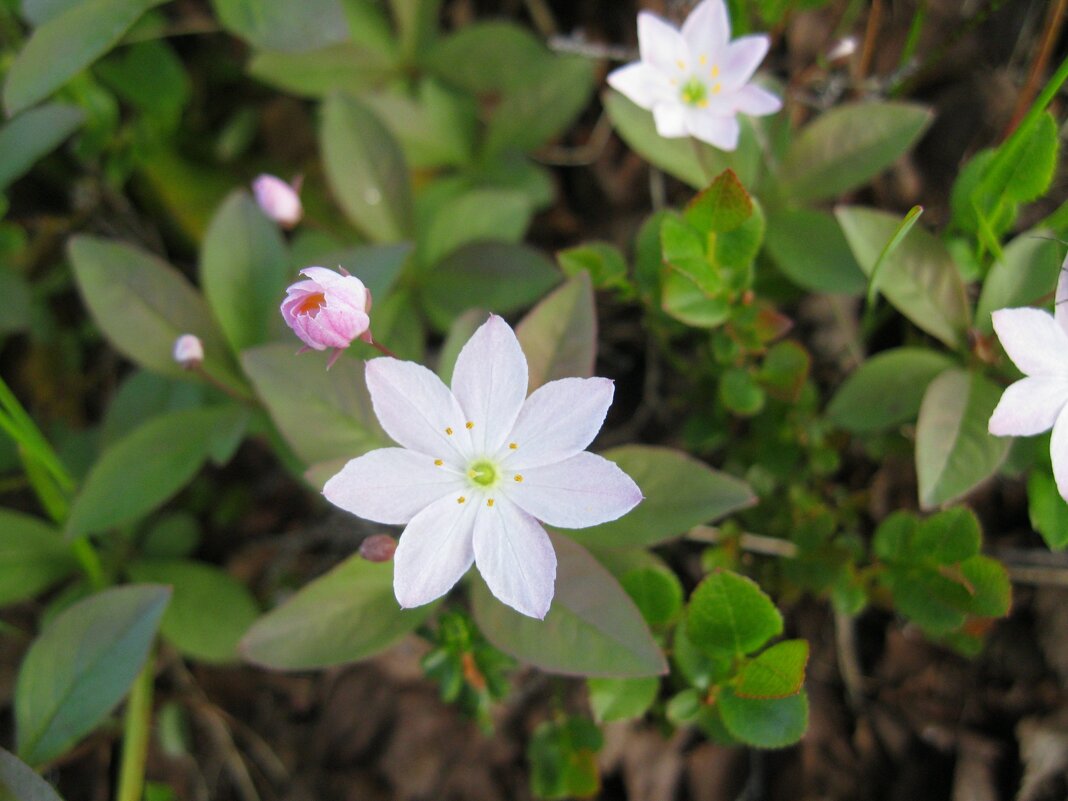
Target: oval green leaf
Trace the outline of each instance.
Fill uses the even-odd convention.
[[[593,373],[596,351],[596,314],[594,297],[589,274],[583,271],[567,281],[538,303],[516,326],[516,333],[527,360],[529,377],[528,393],[548,382],[565,377],[590,377]]]
[[[347,40],[349,31],[342,5],[338,0],[211,0],[222,26],[256,46],[269,50],[302,51],[312,50]]]
[[[6,750],[0,748],[0,801],[63,801],[54,789],[31,768]]]
[[[781,698],[795,694],[800,690],[804,680],[809,654],[809,647],[807,641],[798,639],[780,642],[765,650],[744,666],[733,689],[737,696],[743,698]]]
[[[769,211],[765,239],[767,252],[780,270],[790,281],[807,290],[824,293],[858,295],[864,291],[867,281],[833,215],[825,211],[810,209],[780,209]]]
[[[61,532],[37,518],[6,509],[0,509],[0,607],[18,601],[30,598],[78,569],[78,563],[69,544],[63,538]]]
[[[70,104],[51,103],[25,111],[0,128],[0,153],[4,153],[0,165],[0,192],[30,169],[36,161],[54,149],[77,129],[84,121],[84,113],[81,108]]]
[[[704,579],[692,593],[686,612],[686,635],[693,644],[713,655],[724,654],[743,656],[754,652],[772,638],[782,634],[784,620],[775,605],[753,580],[732,572],[718,569]]]
[[[742,742],[755,747],[767,749],[782,748],[797,742],[803,735],[808,725],[808,703],[807,694],[803,692],[783,698],[764,699],[744,698],[735,695],[726,687],[718,698],[717,707],[724,726],[731,735]]]

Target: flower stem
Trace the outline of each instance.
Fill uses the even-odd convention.
[[[141,801],[143,795],[145,766],[148,748],[150,731],[155,667],[154,656],[150,653],[145,665],[132,686],[127,704],[124,723],[124,735],[118,791],[116,795],[116,801]]]
[[[398,358],[395,353],[380,343],[376,341],[372,340],[369,344],[370,344],[383,354],[386,356],[393,358]]]

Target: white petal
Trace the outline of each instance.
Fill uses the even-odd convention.
[[[394,589],[397,600],[404,609],[420,606],[436,599],[447,593],[468,570],[474,559],[472,540],[474,524],[478,510],[477,501],[468,497],[464,503],[458,503],[455,497],[450,495],[436,501],[414,517],[402,533],[394,557]]]
[[[513,481],[507,485],[508,497],[528,513],[549,525],[565,528],[584,528],[617,519],[628,512],[642,500],[641,491],[632,479],[615,464],[604,458],[588,452],[583,452],[561,462],[523,471],[521,483]]]
[[[736,150],[740,133],[740,126],[735,116],[723,116],[710,113],[697,109],[688,109],[686,113],[686,123],[688,132],[696,138],[722,150],[731,151]]]
[[[990,433],[999,436],[1030,436],[1049,430],[1068,401],[1068,377],[1055,377],[1037,376],[1025,378],[1010,385],[1004,392],[988,423]]]
[[[780,98],[761,87],[754,84],[748,84],[735,93],[735,107],[737,111],[752,116],[763,116],[778,112],[782,107],[782,102]]]
[[[679,102],[671,101],[656,104],[653,108],[654,120],[658,134],[665,138],[676,138],[685,137],[689,135],[686,125],[686,115],[684,106]]]
[[[1009,357],[1021,371],[1028,375],[1068,375],[1068,336],[1049,313],[1041,310],[1029,308],[998,309],[992,313],[993,327]]]
[[[475,454],[491,454],[497,450],[513,426],[526,396],[528,381],[528,369],[526,360],[519,343],[511,327],[500,316],[492,315],[466,342],[457,358],[453,372],[452,391],[466,416],[466,422],[474,423],[469,433]]]
[[[721,65],[723,86],[728,89],[737,89],[744,85],[752,76],[766,55],[770,45],[770,38],[765,35],[751,35],[742,37],[731,42],[728,46]]]
[[[658,102],[669,101],[673,98],[674,90],[665,75],[643,62],[635,62],[610,72],[607,78],[608,84],[640,107],[650,109]]]
[[[1055,300],[1054,315],[1056,320],[1063,330],[1068,334],[1068,256],[1066,256],[1061,268],[1056,291]]]
[[[502,496],[497,496],[493,507],[483,505],[479,508],[474,529],[474,552],[478,569],[495,597],[525,615],[543,619],[548,612],[554,592],[557,560],[550,539],[538,522]]]
[[[1051,458],[1055,480],[1060,494],[1068,502],[1068,406],[1059,416],[1053,427],[1050,445]]]
[[[680,67],[677,62],[681,61],[685,64],[688,54],[687,46],[679,30],[654,14],[644,11],[639,13],[637,25],[641,60],[652,67],[670,76],[674,74],[682,75],[686,67]]]
[[[384,448],[369,452],[350,461],[326,483],[322,493],[331,503],[362,518],[385,524],[406,524],[419,512],[443,496],[461,494],[466,484],[461,474],[447,464],[436,466],[431,456],[400,448]]]
[[[682,35],[686,42],[693,57],[698,58],[703,55],[713,64],[724,51],[730,39],[730,25],[727,7],[723,0],[703,0],[689,15],[682,28]]]
[[[511,470],[525,469],[562,461],[582,451],[593,441],[603,424],[607,411],[613,400],[614,384],[606,378],[564,378],[547,383],[532,393],[523,406],[514,427],[501,451],[500,459]]]

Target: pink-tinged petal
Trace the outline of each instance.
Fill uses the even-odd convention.
[[[429,505],[447,495],[454,499],[463,494],[466,484],[460,469],[446,463],[435,465],[435,460],[427,455],[400,448],[384,448],[375,450],[351,460],[325,484],[323,495],[333,504],[362,518],[384,524],[404,524]]]
[[[690,14],[680,30],[693,58],[698,58],[704,55],[709,63],[714,63],[726,48],[730,37],[730,25],[727,7],[723,0],[703,0]]]
[[[527,399],[505,444],[502,448],[500,458],[509,470],[519,470],[560,462],[584,450],[593,440],[601,428],[614,396],[614,384],[608,379],[596,377],[592,378],[565,378],[549,382],[538,389]]]
[[[472,424],[469,432],[474,454],[492,454],[498,449],[512,428],[526,396],[528,381],[527,363],[517,338],[509,325],[497,315],[491,315],[485,324],[479,327],[462,349],[457,358],[452,377],[452,392],[466,417],[462,424]]]
[[[761,87],[754,84],[748,84],[740,89],[735,95],[735,107],[737,111],[752,116],[763,116],[778,112],[782,107],[782,102],[780,98]]]
[[[543,619],[548,612],[554,593],[557,560],[550,539],[539,523],[504,497],[497,496],[492,507],[483,504],[479,509],[474,528],[473,544],[476,564],[492,594],[499,600],[527,616]]]
[[[474,559],[472,538],[478,505],[469,498],[459,504],[456,497],[449,495],[429,505],[412,519],[402,533],[394,557],[394,593],[402,608],[411,608],[426,604],[446,594],[469,569]]]
[[[666,102],[656,104],[653,108],[654,121],[658,134],[665,138],[676,138],[685,137],[689,135],[686,125],[686,116],[685,107],[679,102]]]
[[[1027,375],[1068,376],[1068,335],[1046,311],[1029,308],[998,309],[992,313],[993,327],[1007,354],[1019,369]]]
[[[1004,392],[988,423],[989,433],[999,436],[1030,436],[1049,430],[1068,401],[1068,376],[1060,377],[1035,376],[1025,378],[1010,385]]]
[[[1055,319],[1064,331],[1068,334],[1068,256],[1066,256],[1061,268],[1056,290],[1054,313]]]
[[[658,102],[669,102],[674,98],[675,92],[668,79],[663,73],[642,62],[635,62],[610,72],[607,78],[608,84],[640,107],[650,109]]]
[[[689,51],[679,30],[656,15],[642,10],[638,16],[637,26],[641,60],[647,64],[669,76],[674,75],[683,76]],[[679,65],[680,60],[684,66]]]
[[[564,528],[584,528],[617,519],[627,513],[642,500],[641,491],[632,479],[615,464],[595,454],[583,452],[562,462],[522,471],[522,481],[512,481],[507,484],[508,497],[525,511],[549,525]]]
[[[738,89],[748,82],[766,55],[770,46],[770,38],[765,35],[751,35],[739,38],[728,45],[721,66],[722,81],[725,89]]]
[[[1050,448],[1051,458],[1054,476],[1059,492],[1063,499],[1068,500],[1068,406],[1061,413],[1054,424],[1051,437]]]
[[[266,216],[285,228],[291,228],[299,222],[303,213],[302,205],[298,193],[300,189],[272,175],[262,174],[253,181],[252,188],[257,204]]]
[[[713,146],[725,151],[731,151],[736,150],[740,133],[740,126],[735,116],[721,116],[701,110],[688,109],[686,113],[686,123],[688,132],[694,137]]]
[[[464,414],[454,396],[435,374],[419,364],[386,357],[372,359],[366,364],[365,377],[375,413],[384,430],[397,444],[433,457],[447,460],[457,456],[464,460],[471,455],[470,437],[464,426],[465,420]]]

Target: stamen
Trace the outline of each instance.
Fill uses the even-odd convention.
[[[709,106],[709,102],[707,98],[704,98],[698,102],[698,106],[701,108],[708,108]]]
[[[450,426],[445,429],[445,433],[450,436],[453,434],[453,430]]]
[[[467,499],[463,496],[459,496],[461,497],[458,497],[457,502],[459,504],[463,504],[466,500]]]
[[[711,87],[711,92],[714,94],[719,94],[722,90],[722,84],[718,82]]]
[[[699,57],[699,62],[702,66],[707,64],[707,55],[703,54],[702,53]]]
[[[520,474],[515,474],[514,477],[514,481],[518,482],[522,482],[524,477]]]
[[[493,498],[489,498],[488,500],[487,498],[487,506],[489,507],[493,507],[494,505],[494,500]]]
[[[710,71],[710,75],[714,78],[718,78],[720,73],[720,69],[717,65],[713,65]]]
[[[443,465],[443,460],[441,459],[435,459],[434,461],[434,465],[439,467]]]
[[[472,421],[468,421],[465,425],[466,429],[468,429],[469,430],[473,428],[474,424]]]
[[[680,70],[684,70],[686,69],[686,65],[684,61],[680,59],[676,61],[677,65]]]
[[[509,448],[513,450],[517,449],[518,447],[517,443],[513,442],[509,443]]]

